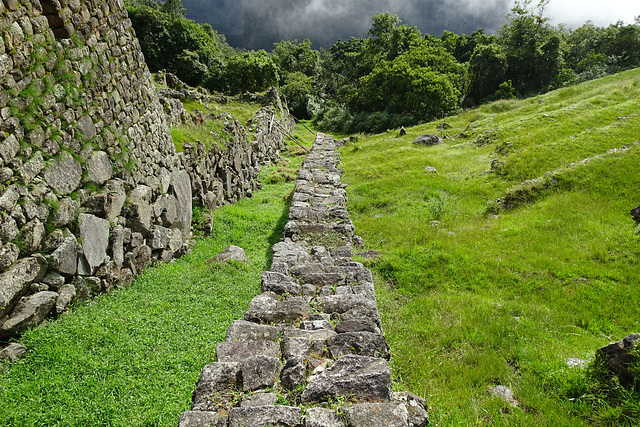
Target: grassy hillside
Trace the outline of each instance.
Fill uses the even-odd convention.
[[[606,402],[580,368],[567,368],[566,358],[592,359],[595,349],[640,330],[639,242],[629,211],[640,202],[640,149],[637,145],[611,154],[606,151],[640,141],[640,69],[524,100],[503,100],[444,120],[409,129],[407,135],[399,138],[397,130],[361,139],[342,148],[344,182],[348,183],[349,211],[367,247],[384,253],[380,260],[367,261],[378,277],[377,289],[398,388],[407,388],[426,397],[433,407],[433,425],[615,425],[640,423],[638,398],[622,399],[626,406]],[[514,410],[488,394],[487,389],[500,383],[514,390],[521,406]],[[412,144],[414,138],[428,132],[446,137],[442,145],[429,147]],[[496,200],[507,195],[518,195],[515,209],[502,210]],[[559,168],[542,186],[529,181]],[[571,164],[598,155],[604,156],[577,166]]]

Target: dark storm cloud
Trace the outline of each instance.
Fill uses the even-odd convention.
[[[199,22],[208,22],[216,29],[227,36],[230,42],[237,46],[254,49],[263,48],[270,50],[275,41],[310,38],[316,47],[327,47],[337,40],[366,35],[371,23],[371,16],[378,12],[389,12],[399,15],[403,23],[416,26],[424,33],[439,35],[445,30],[469,34],[482,27],[488,32],[495,32],[505,21],[504,17],[512,5],[512,0],[183,0],[188,12],[186,16]]]

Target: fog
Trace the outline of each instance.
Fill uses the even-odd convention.
[[[422,32],[440,36],[444,30],[469,34],[482,27],[488,33],[495,33],[506,21],[505,16],[514,4],[514,0],[183,0],[189,18],[201,22],[207,22],[226,36],[232,46],[253,49],[272,49],[274,43],[284,39],[288,40],[310,38],[316,48],[328,47],[337,40],[366,35],[371,23],[371,16],[377,12],[389,12],[399,15],[404,24],[417,26]],[[565,23],[574,28],[589,20],[601,26],[620,20],[632,23],[635,15],[640,15],[640,6],[636,0],[551,0],[546,15],[551,18],[554,25]]]

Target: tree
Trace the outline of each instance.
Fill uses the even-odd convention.
[[[225,66],[211,67],[211,68],[205,79],[204,84],[208,89],[220,91],[231,94],[236,94],[248,92],[258,92],[266,90],[271,86],[277,85],[279,80],[278,68],[269,54],[263,50],[256,52],[250,52],[238,53],[230,57]]]
[[[498,90],[500,84],[506,80],[507,72],[507,58],[501,46],[495,43],[487,45],[481,45],[477,46],[472,55],[469,62],[469,91],[468,95],[473,98],[475,102],[480,102],[494,93]]]
[[[369,111],[387,111],[391,113],[408,114],[421,119],[431,119],[440,117],[455,110],[459,104],[464,80],[464,67],[457,63],[454,57],[443,48],[429,45],[426,42],[419,46],[413,47],[392,61],[382,60],[370,74],[361,79],[362,89],[358,101],[363,109]]]
[[[507,58],[508,70],[508,75],[517,91],[525,94],[542,90],[549,85],[562,68],[562,53],[560,49],[560,40],[558,32],[548,24],[548,18],[544,17],[544,10],[550,0],[540,0],[536,6],[532,6],[533,0],[517,1],[507,17],[508,21],[499,31],[498,41],[502,46]]]
[[[297,39],[292,41],[283,41],[274,44],[273,55],[274,53],[274,59],[280,67],[283,73],[282,78],[286,77],[287,74],[300,72],[307,76],[316,76],[320,70],[320,53],[311,48],[312,43],[308,38],[299,43]]]
[[[280,88],[282,93],[286,98],[290,110],[296,117],[306,119],[311,117],[309,109],[309,104],[314,96],[314,92],[313,88],[315,81],[315,77],[311,76],[308,76],[301,72],[295,72],[287,75],[285,79],[285,84]]]
[[[185,13],[186,13],[186,9],[183,5],[182,0],[165,0],[162,4],[160,10],[164,13],[168,14],[173,19],[180,17],[184,17]]]

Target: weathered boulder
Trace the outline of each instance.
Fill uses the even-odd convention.
[[[324,329],[316,330],[307,330],[293,329],[286,332],[282,342],[282,351],[285,357],[298,356],[324,357],[327,353],[327,341],[337,335],[333,330]]]
[[[305,382],[307,369],[304,356],[293,356],[288,358],[282,371],[280,379],[282,387],[287,390],[293,390]]]
[[[27,350],[25,346],[21,344],[13,342],[6,347],[0,350],[0,362],[7,362],[12,363],[25,357]]]
[[[280,361],[278,357],[272,357],[261,355],[248,358],[242,361],[242,367],[243,389],[246,392],[273,387],[279,376],[281,369]]]
[[[179,427],[217,427],[220,417],[217,412],[199,411],[186,411],[181,414],[179,421]]]
[[[268,325],[262,325],[242,320],[232,322],[229,328],[225,340],[229,342],[240,341],[271,341],[276,342],[279,338],[279,331],[276,327]]]
[[[190,236],[192,216],[192,196],[191,181],[187,172],[183,170],[175,170],[171,176],[171,186],[173,195],[177,201],[177,218],[173,226],[181,230],[183,237],[187,238]]]
[[[405,406],[408,416],[408,420],[409,426],[416,427],[425,427],[429,422],[426,400],[409,392],[393,392],[393,401]]]
[[[12,185],[6,188],[0,197],[0,209],[9,212],[14,208],[20,197],[19,189],[16,185]]]
[[[10,267],[18,260],[19,256],[19,249],[16,245],[12,243],[8,243],[0,248],[0,272],[4,272]]]
[[[159,225],[151,226],[151,231],[149,239],[149,245],[152,250],[162,249],[166,248],[169,244],[173,235],[173,230]]]
[[[242,364],[231,362],[218,362],[207,365],[203,368],[192,397],[192,411],[215,411],[219,409],[227,407],[233,399],[233,393],[242,390]]]
[[[94,151],[87,161],[87,169],[88,179],[92,182],[98,185],[102,185],[103,184],[112,178],[113,172],[112,166],[107,153],[103,151]]]
[[[638,207],[633,208],[630,212],[630,213],[632,217],[635,222],[640,224],[640,205],[636,206]]]
[[[41,256],[22,258],[7,271],[0,275],[0,317],[4,316],[12,306],[27,290],[30,284],[41,279],[45,274],[47,269],[46,264]]]
[[[513,391],[509,387],[502,385],[497,385],[499,386],[492,387],[487,391],[491,396],[498,397],[511,406],[516,407],[519,405],[518,401]]]
[[[637,333],[628,335],[622,340],[612,343],[597,350],[596,353],[595,365],[603,368],[609,371],[613,375],[617,375],[622,385],[629,385],[640,380],[637,371],[634,372],[633,367],[640,366],[640,357],[636,351],[640,346],[640,334]]]
[[[68,195],[77,189],[81,181],[82,175],[82,167],[69,152],[62,152],[59,157],[49,162],[44,173],[44,177],[47,183],[60,195]]]
[[[56,301],[56,313],[60,314],[66,311],[75,297],[76,297],[76,290],[74,286],[70,284],[68,284],[61,287],[58,292],[58,297]]]
[[[408,415],[405,407],[396,403],[363,403],[345,407],[347,423],[351,427],[369,427],[374,426],[397,427],[409,427]]]
[[[109,244],[109,234],[110,224],[108,220],[88,214],[80,214],[78,219],[80,236],[82,243],[82,250],[85,258],[89,266],[92,270],[101,265],[104,261],[107,255],[107,251]]]
[[[51,267],[63,274],[74,275],[77,269],[77,249],[78,245],[75,236],[71,236],[64,239],[62,243],[47,259]]]
[[[228,342],[227,341],[216,344],[216,353],[217,357],[220,362],[240,362],[246,359],[260,355],[279,358],[280,354],[280,348],[279,344],[273,341],[244,341]]]
[[[301,290],[300,285],[293,279],[291,277],[281,273],[269,271],[262,271],[262,278],[261,291],[264,292],[270,291],[280,295],[288,294],[291,295],[299,295]]]
[[[37,251],[40,247],[41,242],[45,236],[45,227],[38,219],[34,219],[25,225],[22,230],[22,240],[24,244],[27,251],[31,253]]]
[[[39,325],[54,307],[58,296],[57,292],[47,291],[42,291],[20,300],[9,314],[9,318],[0,327],[0,338],[5,337],[15,336],[28,329]]]
[[[275,293],[270,292],[266,292],[253,298],[250,304],[249,310],[245,314],[244,319],[248,321],[271,323],[292,322],[309,319],[311,308],[302,297],[294,297],[281,301]]]
[[[307,409],[304,427],[346,427],[346,425],[334,410],[318,407],[315,407]]]
[[[150,204],[152,196],[152,190],[148,186],[142,185],[138,185],[128,195],[127,200],[130,204],[128,213],[129,215],[131,228],[136,231],[145,234],[149,232],[151,225],[152,213],[152,209]]]
[[[319,299],[319,309],[325,313],[335,313],[340,314],[342,320],[357,319],[370,319],[379,325],[379,315],[376,302],[362,295],[357,295],[343,294],[341,295],[330,295]]]
[[[442,138],[436,135],[430,134],[426,134],[418,137],[413,141],[414,144],[418,144],[430,146],[437,145],[443,143],[443,142]]]
[[[70,224],[75,218],[77,212],[80,206],[78,202],[70,198],[67,197],[60,199],[55,210],[53,211],[52,222],[54,226],[59,227],[64,227]]]
[[[338,334],[329,339],[327,344],[331,355],[334,359],[338,359],[343,356],[349,354],[356,354],[366,356],[383,358],[387,360],[390,358],[389,348],[383,335],[378,333],[368,332],[349,332]]]
[[[314,330],[320,330],[324,329],[329,330],[333,330],[333,328],[328,320],[322,319],[316,320],[312,320],[308,321],[303,321],[300,325],[300,329],[313,331]]]
[[[380,333],[380,329],[376,325],[375,323],[367,319],[350,319],[339,322],[336,326],[335,331],[340,334],[342,333],[353,332],[365,332]]]
[[[387,402],[391,400],[391,379],[389,367],[386,361],[382,359],[353,355],[346,355],[338,360],[330,367],[317,376],[311,378],[308,386],[301,397],[303,403],[321,402],[333,396],[344,395],[351,395],[358,401]]]
[[[234,408],[229,412],[228,427],[262,427],[266,426],[277,427],[302,427],[302,412],[300,408],[294,407],[276,405],[274,406],[269,406],[242,408]]]
[[[277,393],[261,392],[256,392],[243,398],[242,402],[240,403],[240,407],[245,408],[251,407],[270,406],[275,405],[277,400]]]
[[[76,126],[77,130],[79,131],[89,140],[93,139],[97,134],[96,126],[94,124],[92,120],[88,115],[84,115],[77,121]]]
[[[227,262],[231,261],[238,262],[242,262],[246,263],[250,261],[243,249],[237,246],[233,245],[229,245],[229,246],[212,258],[206,262],[208,263],[215,262]]]

